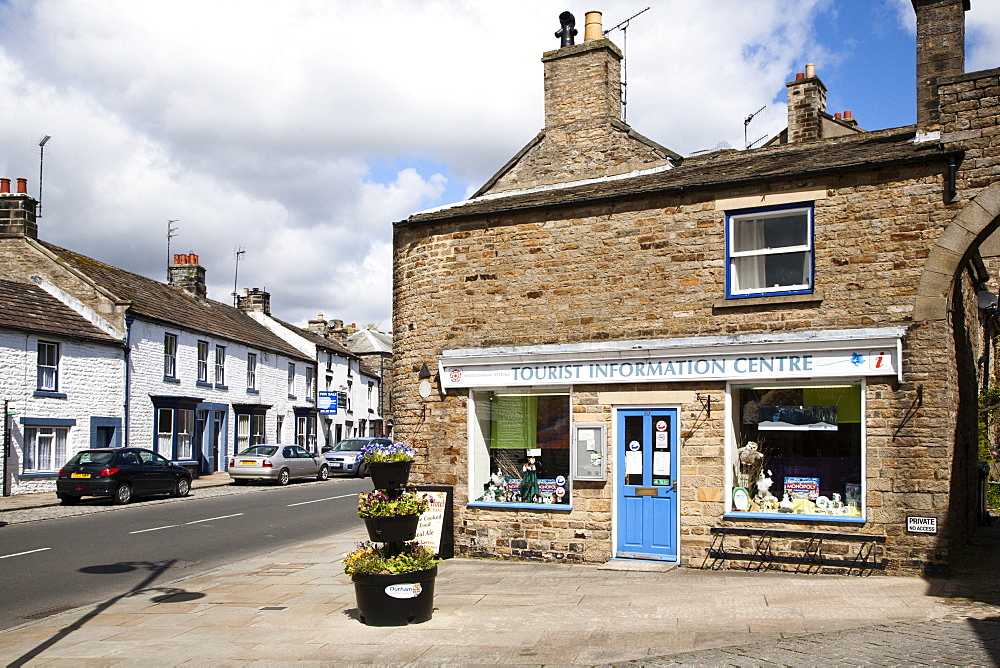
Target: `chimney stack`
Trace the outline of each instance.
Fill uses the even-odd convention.
[[[36,209],[38,202],[27,193],[27,178],[16,178],[16,193],[11,193],[11,178],[0,178],[0,238],[25,237],[37,239]]]
[[[316,319],[309,320],[307,324],[307,331],[326,337],[328,325],[323,314],[319,313]]]
[[[168,285],[182,289],[196,297],[203,299],[207,298],[207,288],[205,278],[205,269],[199,265],[198,255],[193,254],[174,254],[172,263],[168,269]]]
[[[258,312],[266,315],[270,315],[270,294],[267,292],[258,288],[248,289],[245,288],[242,295],[237,295],[237,308],[246,312]]]
[[[911,0],[916,16],[917,31],[916,44],[917,90],[917,124],[919,132],[933,131],[940,127],[940,107],[936,81],[940,77],[959,75],[964,73],[965,12],[970,8],[969,0]]]
[[[797,143],[817,140],[823,138],[822,125],[822,116],[826,111],[826,87],[815,73],[815,64],[806,64],[805,73],[797,73],[795,81],[786,83],[788,94],[787,112],[788,116],[788,143]]]
[[[544,54],[542,58],[544,66],[545,126],[549,129],[584,121],[621,121],[621,67],[622,53],[611,41],[604,38],[598,22],[595,27],[587,27],[588,35],[601,34],[600,37],[588,39],[581,44],[565,46]]]

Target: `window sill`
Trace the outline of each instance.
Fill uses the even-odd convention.
[[[572,505],[566,504],[538,504],[526,503],[518,504],[490,502],[470,502],[465,505],[470,508],[486,508],[499,509],[522,510],[549,510],[572,511]]]
[[[41,390],[37,390],[33,393],[33,397],[40,397],[60,399],[66,399],[68,394],[60,392]]]
[[[787,521],[796,521],[848,523],[861,524],[867,523],[864,516],[839,516],[820,514],[774,513],[763,513],[743,512],[738,511],[725,513],[723,518],[728,520],[749,519],[761,519]]]
[[[293,401],[297,400],[297,399],[296,395],[289,394],[288,396],[288,400],[292,400]]]
[[[813,302],[818,303],[823,301],[824,295],[821,290],[815,290],[811,293],[799,294],[785,294],[750,297],[736,297],[723,300],[718,300],[713,303],[713,309],[721,309],[745,307],[770,306],[775,305],[808,303]]]
[[[18,479],[30,479],[53,478],[58,478],[58,471],[27,471],[18,475]]]
[[[180,380],[176,377],[172,377],[164,376],[163,378],[163,382],[170,383],[179,384]]]
[[[196,387],[201,387],[212,388],[213,384],[207,381],[200,380],[196,382]]]
[[[223,384],[216,383],[213,387],[218,390],[228,391],[229,387]]]
[[[260,391],[256,389],[252,388],[247,388],[246,393],[250,395],[259,395]]]
[[[316,401],[316,400],[310,397],[308,398],[307,398],[304,400],[308,403],[315,403]]]

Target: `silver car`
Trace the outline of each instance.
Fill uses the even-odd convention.
[[[367,468],[361,460],[361,449],[370,443],[391,446],[393,442],[392,439],[371,437],[358,437],[343,440],[332,446],[324,446],[323,455],[328,463],[332,473],[347,473],[364,478],[367,474]]]
[[[228,473],[233,478],[234,484],[244,484],[253,480],[265,480],[274,481],[281,485],[286,485],[294,478],[311,478],[322,481],[329,478],[329,466],[322,456],[312,453],[297,445],[287,444],[259,444],[246,449],[230,458]]]

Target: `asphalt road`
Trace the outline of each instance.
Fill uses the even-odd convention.
[[[141,590],[148,592],[160,588],[164,597],[184,597],[184,591],[165,585],[171,581],[313,538],[342,532],[358,526],[356,493],[372,489],[370,479],[334,479],[324,482],[297,483],[285,488],[246,487],[225,494],[199,497],[197,488],[190,497],[155,503],[143,499],[110,511],[1,526],[0,536],[0,631],[73,607],[111,600]]]

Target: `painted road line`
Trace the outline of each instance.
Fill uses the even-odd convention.
[[[172,528],[179,525],[168,525],[159,527],[140,530],[128,532],[131,534],[137,534],[147,532],[155,531],[163,529]]]
[[[241,516],[245,513],[237,513],[235,514],[203,519],[185,523],[185,525],[197,524],[198,523],[207,522]]]
[[[325,498],[291,504],[288,504],[287,507],[291,507],[309,504],[318,502],[338,499],[350,497],[357,496],[356,494],[347,494],[343,495]]]
[[[44,548],[40,548],[33,550],[26,551],[12,554],[0,556],[0,559],[4,559],[12,557],[21,556],[25,555],[39,552],[52,549],[53,548],[46,547]]]

